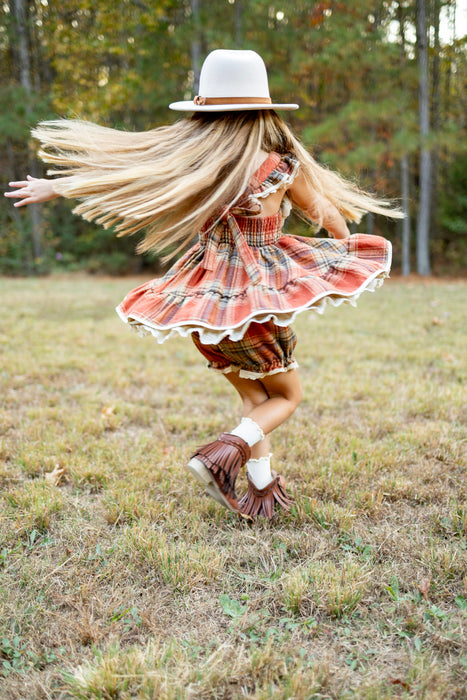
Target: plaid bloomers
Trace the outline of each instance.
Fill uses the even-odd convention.
[[[223,373],[238,372],[240,377],[258,379],[268,375],[284,372],[299,366],[292,355],[298,339],[291,327],[280,327],[270,321],[265,323],[252,322],[241,340],[235,341],[226,338],[215,345],[207,345],[200,343],[199,333],[193,333],[192,338],[195,345],[200,352],[208,361],[208,367]]]

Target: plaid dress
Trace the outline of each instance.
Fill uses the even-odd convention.
[[[311,238],[282,234],[282,224],[291,207],[285,195],[280,212],[272,216],[261,216],[261,199],[292,182],[300,165],[293,156],[271,153],[252,178],[248,189],[235,208],[225,212],[219,221],[207,221],[199,235],[199,241],[180,258],[163,277],[148,282],[132,290],[117,308],[120,317],[141,334],[151,333],[160,344],[174,335],[191,336],[204,345],[218,345],[224,338],[235,342],[243,339],[250,325],[272,321],[278,327],[288,327],[299,313],[308,310],[322,313],[327,305],[337,306],[344,302],[354,304],[363,291],[373,291],[389,273],[391,261],[391,243],[382,237],[357,233],[345,239]]]

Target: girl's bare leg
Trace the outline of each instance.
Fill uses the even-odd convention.
[[[228,380],[237,390],[243,400],[243,415],[249,417],[257,423],[266,435],[285,421],[296,409],[302,399],[302,390],[298,374],[296,369],[267,376],[259,380],[243,379],[233,372],[225,375]],[[252,447],[252,457],[256,459],[269,454],[269,439],[267,437]]]
[[[260,380],[265,389],[269,397],[267,401],[256,407],[249,413],[249,417],[257,423],[262,429],[265,434],[269,433],[290,417],[299,405],[302,399],[302,389],[298,373],[295,369],[267,376]]]
[[[238,376],[236,372],[232,372],[224,375],[229,382],[233,385],[239,394],[243,405],[242,416],[248,417],[253,409],[261,405],[270,398],[259,380],[246,379]],[[264,439],[254,445],[251,449],[251,456],[254,460],[268,455],[270,451],[270,440],[267,435]]]

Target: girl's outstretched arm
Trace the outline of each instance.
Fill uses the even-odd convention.
[[[316,192],[308,183],[302,173],[299,173],[288,190],[287,192],[293,203],[305,214],[315,221],[319,221],[324,228],[335,238],[340,239],[350,236],[350,232],[348,228],[345,220],[336,207],[324,196]]]
[[[20,201],[14,203],[15,208],[29,204],[49,201],[61,196],[54,191],[54,181],[43,178],[35,178],[29,175],[25,181],[10,182],[9,186],[17,189],[4,193],[5,197],[20,199]]]

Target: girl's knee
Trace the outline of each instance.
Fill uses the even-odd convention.
[[[259,406],[269,398],[267,391],[260,381],[256,380],[246,379],[241,377],[233,372],[223,376],[235,387],[242,401],[244,413],[246,416],[248,412]]]
[[[298,407],[301,402],[303,397],[303,393],[302,389],[300,385],[299,385],[291,390],[285,393],[283,397],[288,401],[290,408],[290,414],[292,414]]]
[[[246,394],[242,394],[242,397],[244,412],[248,412],[259,406],[266,401],[269,397],[265,390],[255,390]],[[247,413],[244,414],[247,415]]]
[[[295,410],[301,402],[303,395],[301,384],[297,372],[294,370],[290,370],[289,372],[273,375],[267,378],[267,381],[262,380],[270,397],[274,396],[283,398],[291,404],[292,410]]]
[[[303,391],[302,387],[300,383],[298,383],[294,388],[293,392],[292,393],[291,401],[294,405],[294,410],[298,407],[301,402],[303,398]]]

